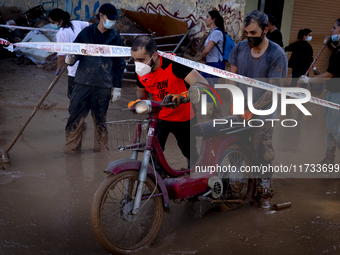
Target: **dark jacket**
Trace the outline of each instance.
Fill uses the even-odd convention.
[[[104,88],[110,88],[114,87],[121,88],[122,86],[123,73],[126,65],[125,59],[122,57],[97,57],[76,55],[76,60],[80,60],[75,77],[75,82],[79,84]],[[103,35],[97,28],[98,23],[89,26],[82,30],[75,39],[74,43],[80,43],[101,44],[123,46],[123,41],[119,34],[119,32],[114,29],[106,31]]]
[[[310,66],[313,61],[313,50],[311,46],[308,42],[301,40],[300,40],[293,43],[286,47],[285,46],[285,51],[291,51],[292,53],[290,58],[288,62],[288,66],[294,69],[303,70],[307,70]]]

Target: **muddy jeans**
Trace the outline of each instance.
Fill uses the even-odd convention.
[[[106,88],[94,87],[81,85],[76,83],[71,96],[69,110],[70,115],[65,129],[66,133],[66,141],[64,150],[67,152],[73,152],[80,151],[85,118],[86,118],[90,109],[94,124],[94,151],[99,151],[108,149],[108,135],[106,123],[106,116],[111,94],[111,88]]]
[[[338,110],[333,109],[326,107],[326,123],[327,137],[327,141],[326,158],[334,162],[336,149],[337,146],[340,150],[340,114]],[[326,100],[336,103],[340,104],[340,92],[329,92],[328,91]]]
[[[252,153],[252,159],[254,163],[255,161],[257,166],[264,165],[271,165],[272,161],[275,157],[275,154],[272,145],[272,140],[273,132],[274,128],[272,127],[272,123],[266,122],[263,126],[259,128],[255,128],[255,129],[252,135],[252,146],[253,144]],[[261,196],[267,197],[271,192],[271,183],[270,179],[273,173],[268,173],[261,175],[256,176],[259,178],[258,185],[257,189]]]

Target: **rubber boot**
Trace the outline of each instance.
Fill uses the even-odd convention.
[[[269,178],[260,178],[258,182],[257,192],[261,198],[260,199],[259,203],[259,207],[264,210],[269,210],[271,207],[272,190],[271,187],[271,179]]]

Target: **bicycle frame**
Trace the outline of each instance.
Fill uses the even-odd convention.
[[[167,162],[156,135],[157,126],[159,113],[162,102],[157,102],[151,101],[152,111],[149,115],[149,124],[146,139],[144,146],[140,143],[141,133],[141,124],[138,125],[134,144],[124,146],[124,148],[133,150],[130,159],[116,161],[108,167],[105,171],[110,173],[117,174],[123,171],[134,169],[139,170],[138,185],[132,214],[138,214],[140,207],[141,201],[149,198],[149,197],[142,198],[142,193],[147,176],[149,176],[155,181],[161,192],[158,194],[153,194],[150,198],[158,196],[162,196],[165,208],[171,213],[169,202],[170,199],[185,199],[206,192],[208,184],[208,178],[212,176],[211,174],[203,174],[198,178],[192,178],[188,175],[194,168],[179,171],[171,167]],[[211,136],[204,136],[201,147],[200,156],[196,165],[214,165],[218,164],[225,149],[232,144],[242,142],[244,142],[244,137],[240,134],[230,132],[230,135],[225,131],[224,136],[225,139],[221,139],[221,135],[215,135],[213,132]],[[171,177],[163,180],[157,172],[153,168],[148,165],[152,156],[162,168],[166,174]],[[137,160],[138,152],[144,152],[142,163]],[[181,187],[181,191],[178,191],[178,187],[181,183],[186,184]]]

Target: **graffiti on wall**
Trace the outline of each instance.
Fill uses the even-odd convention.
[[[195,14],[191,14],[185,17],[182,17],[179,15],[180,11],[178,10],[173,13],[169,12],[162,4],[154,5],[150,2],[148,2],[145,7],[138,7],[137,12],[151,13],[165,15],[188,23],[188,28],[192,30],[190,36],[196,37],[197,36],[201,36],[202,32],[208,31],[205,22],[205,14],[214,7],[210,6],[205,6],[205,10],[200,9]],[[219,5],[216,9],[220,12],[224,19],[224,23],[226,32],[232,37],[237,40],[239,37],[241,32],[241,28],[243,20],[241,10],[236,9],[225,4],[223,5]]]
[[[208,11],[214,8],[219,10],[224,19],[225,28],[229,35],[236,41],[241,38],[242,32],[241,30],[243,18],[242,14],[244,10],[245,0],[169,0],[165,2],[158,0],[153,2],[153,3],[141,0],[135,1],[137,0],[128,1],[124,3],[114,0],[110,2],[118,8],[123,8],[139,12],[152,13],[168,16],[188,23],[188,27],[191,31],[190,36],[199,37],[207,30],[204,20]],[[48,12],[55,8],[60,8],[70,13],[72,19],[79,20],[88,20],[95,17],[98,12],[100,5],[109,1],[97,0],[32,0],[28,1],[24,0],[0,0],[0,5],[5,6],[19,6],[24,12],[31,8],[38,5],[42,5],[44,9]]]
[[[98,0],[96,2],[89,0],[38,0],[34,1],[11,0],[0,1],[0,5],[5,7],[10,6],[17,6],[21,8],[23,12],[24,12],[38,5],[42,5],[42,6],[46,12],[50,12],[53,8],[60,8],[66,11],[70,14],[72,19],[79,20],[88,20],[95,17],[95,13],[96,15],[100,6],[100,1]]]

